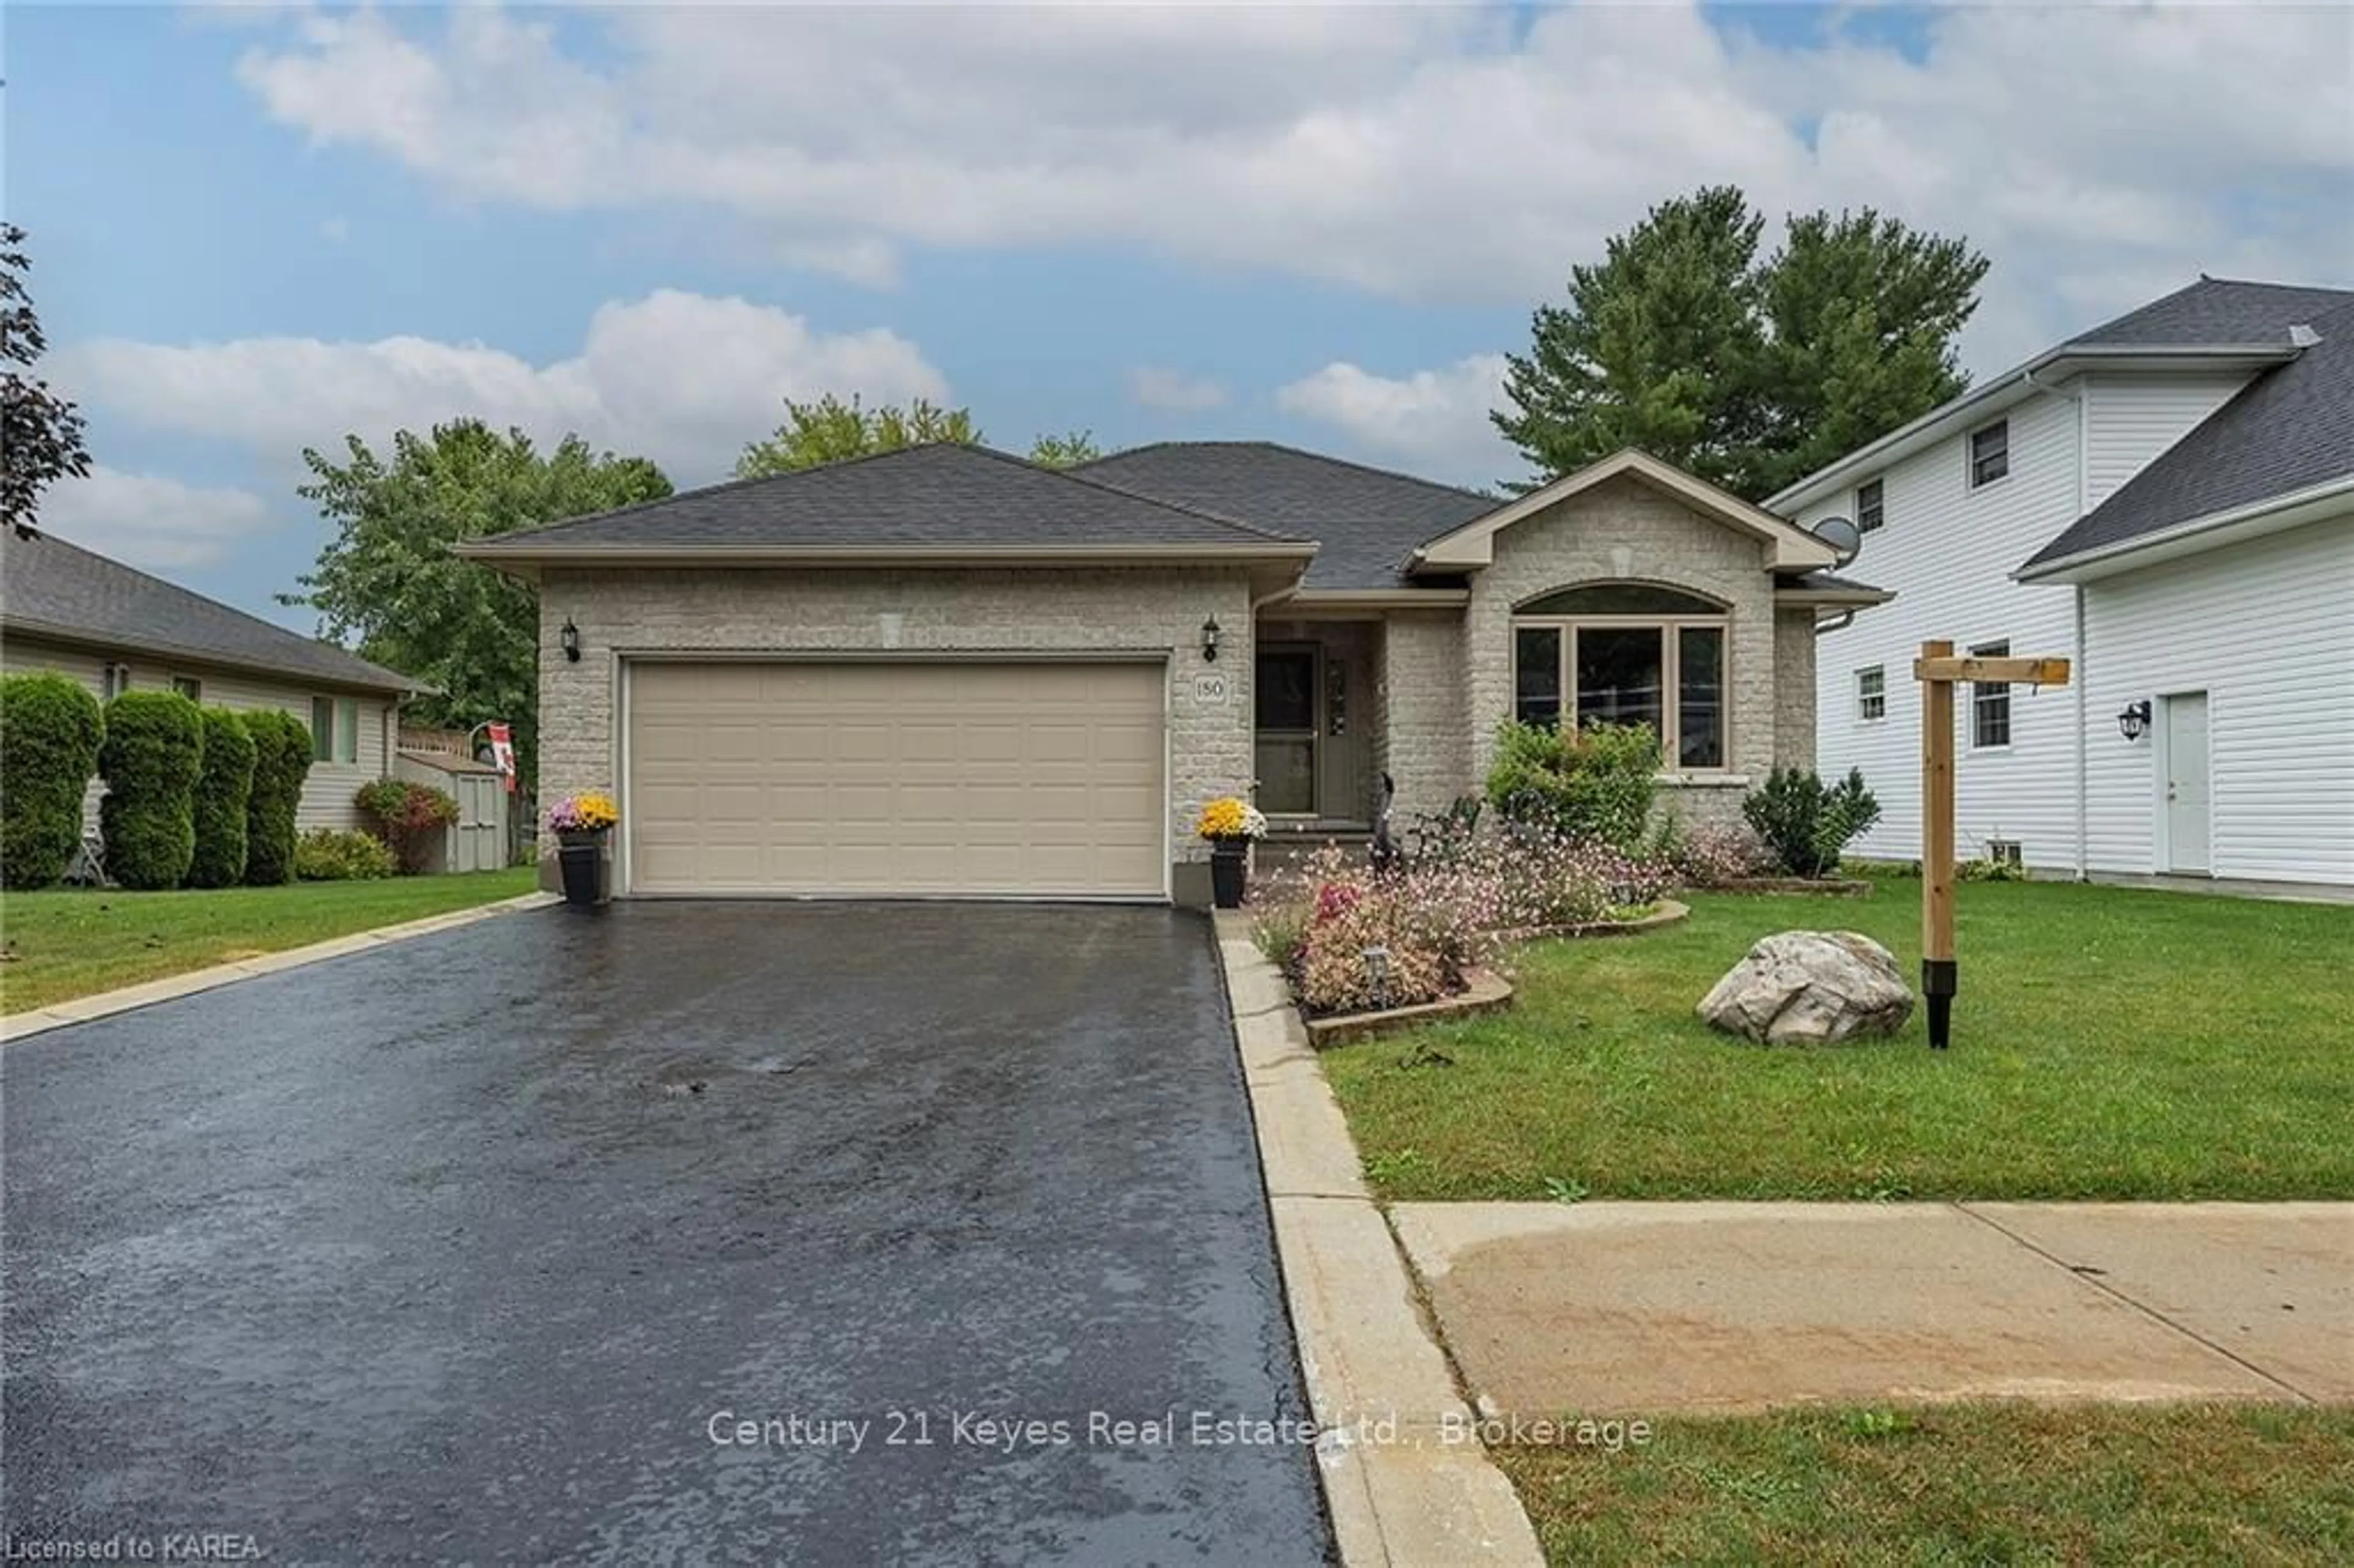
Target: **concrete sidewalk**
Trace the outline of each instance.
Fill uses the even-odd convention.
[[[1538,1417],[1571,1412],[1636,1417],[1752,1411],[1781,1404],[1978,1399],[2354,1401],[2354,1203],[2193,1204],[1402,1203],[1390,1215],[1467,1385],[1487,1413]]]

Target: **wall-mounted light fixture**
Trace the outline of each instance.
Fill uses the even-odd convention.
[[[560,630],[560,644],[567,660],[570,662],[578,662],[581,657],[581,638],[579,630],[568,618]]]
[[[2117,715],[2118,726],[2125,739],[2130,742],[2137,741],[2149,728],[2152,717],[2152,704],[2147,699],[2142,699],[2126,706]]]
[[[1221,630],[1214,615],[1204,622],[1201,630],[1202,637],[1201,652],[1204,662],[1214,662],[1217,660]]]

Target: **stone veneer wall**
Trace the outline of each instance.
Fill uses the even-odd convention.
[[[1693,591],[1729,605],[1728,768],[1724,775],[1695,775],[1663,784],[1659,797],[1689,823],[1738,821],[1743,794],[1778,762],[1811,759],[1814,747],[1811,610],[1803,650],[1794,647],[1792,618],[1777,617],[1763,543],[1699,514],[1634,479],[1623,477],[1564,501],[1500,533],[1491,566],[1470,577],[1471,599],[1463,620],[1469,751],[1464,774],[1477,788],[1493,757],[1495,729],[1511,711],[1511,617],[1514,605],[1558,589],[1605,580],[1640,580]],[[1803,688],[1784,665],[1803,659]]]
[[[541,584],[539,789],[542,799],[620,785],[621,738],[616,727],[622,661],[630,654],[662,652],[851,653],[1154,652],[1170,654],[1170,844],[1181,868],[1207,859],[1207,847],[1192,834],[1194,817],[1204,800],[1226,793],[1247,795],[1253,769],[1251,675],[1254,668],[1249,580],[1242,569],[1139,567],[1074,570],[956,569],[895,571],[855,569],[549,569]],[[1214,669],[1228,678],[1224,705],[1197,701],[1194,676]],[[1201,659],[1200,626],[1214,614],[1225,633],[1214,667]],[[558,634],[567,618],[579,629],[584,654],[578,663],[565,660]],[[1206,875],[1180,870],[1175,876],[1182,902],[1197,881],[1206,895]]]

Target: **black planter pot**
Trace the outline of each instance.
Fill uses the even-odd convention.
[[[1211,864],[1214,906],[1221,908],[1238,908],[1241,905],[1246,892],[1248,845],[1245,841],[1213,840]]]
[[[603,834],[569,832],[561,834],[558,855],[564,896],[567,905],[578,906],[594,906],[601,903]]]

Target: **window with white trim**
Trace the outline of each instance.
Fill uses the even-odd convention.
[[[1978,748],[2007,747],[2011,742],[2011,694],[2009,683],[1973,682],[1971,685],[1972,746]],[[2011,647],[2007,640],[1971,647],[1970,655],[1976,658],[2008,658]]]
[[[313,736],[314,762],[353,764],[358,761],[359,704],[356,699],[315,697],[312,701],[311,732]]]
[[[1885,665],[1875,665],[1856,671],[1857,717],[1861,721],[1870,722],[1882,720],[1886,715]]]
[[[122,663],[110,663],[104,666],[102,676],[102,695],[104,700],[110,701],[132,689],[132,673],[129,666]]]
[[[1614,581],[1562,590],[1521,605],[1513,614],[1514,716],[1524,723],[1553,724],[1571,715],[1577,726],[1646,724],[1659,736],[1668,768],[1693,771],[1723,769],[1729,752],[1727,712],[1729,617],[1726,607],[1701,596],[1652,584]]]
[[[1983,486],[2006,477],[2009,471],[2008,419],[1994,422],[1973,432],[1969,439],[1969,482],[1972,489]]]
[[[1855,494],[1855,522],[1858,532],[1866,534],[1881,529],[1884,523],[1884,486],[1882,479],[1876,477],[1858,486]]]
[[[175,693],[196,702],[202,702],[202,683],[198,678],[175,674],[171,679],[171,686]]]

